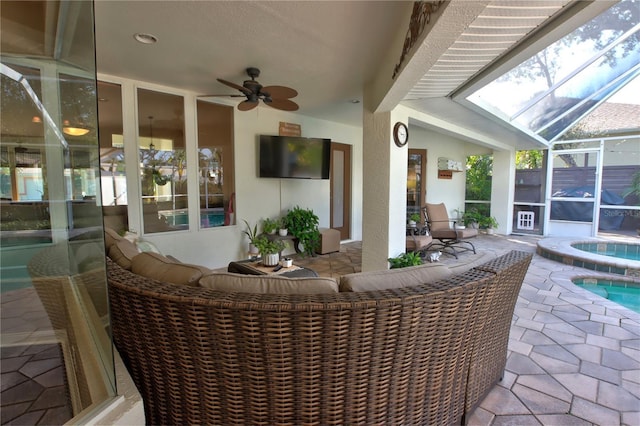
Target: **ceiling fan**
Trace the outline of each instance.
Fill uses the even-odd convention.
[[[246,68],[247,75],[252,79],[244,81],[242,86],[222,79],[216,79],[221,83],[238,90],[243,94],[235,95],[203,95],[198,97],[226,96],[235,97],[246,97],[246,100],[238,104],[238,110],[243,111],[248,111],[258,106],[260,99],[267,105],[279,110],[290,111],[295,111],[299,108],[297,104],[289,99],[297,96],[298,92],[291,88],[283,86],[267,86],[263,87],[259,82],[255,80],[260,74],[260,69],[253,67]]]

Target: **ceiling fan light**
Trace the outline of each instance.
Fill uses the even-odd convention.
[[[90,129],[85,127],[73,126],[69,125],[68,120],[64,120],[67,122],[63,127],[63,132],[68,135],[73,136],[83,136],[89,133]]]

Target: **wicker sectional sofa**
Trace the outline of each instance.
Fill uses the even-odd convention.
[[[208,289],[198,284],[179,285],[145,277],[125,269],[108,258],[107,264],[113,339],[143,398],[148,424],[452,424],[462,422],[501,377],[506,361],[508,335],[515,303],[532,254],[514,251],[458,274],[443,272],[444,266],[425,265],[424,269],[441,270],[432,274],[415,268],[356,274],[316,294],[287,290],[314,279],[286,278],[285,294],[257,292],[263,282],[274,278],[216,274],[215,281],[235,280],[238,285],[251,281],[250,292],[222,290],[213,283]],[[382,288],[365,291],[367,280]],[[211,274],[206,274],[199,279],[211,282]],[[435,280],[425,280],[431,274]]]

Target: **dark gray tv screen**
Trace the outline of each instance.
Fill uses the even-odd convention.
[[[327,179],[329,179],[331,139],[260,135],[260,150],[259,154],[260,162],[259,176],[267,178]]]

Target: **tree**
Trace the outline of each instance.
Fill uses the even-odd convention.
[[[491,191],[492,173],[493,159],[492,155],[472,156],[467,157],[466,170],[466,184],[465,197],[467,200],[488,201],[491,199]]]
[[[530,150],[526,151],[516,151],[516,169],[520,170],[527,169],[539,169],[543,167],[544,153],[540,150]]]

